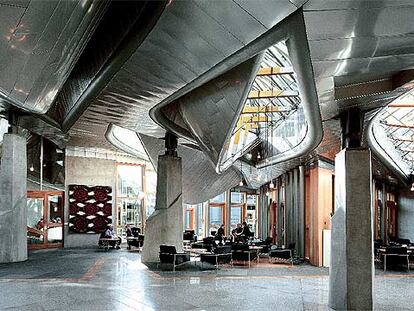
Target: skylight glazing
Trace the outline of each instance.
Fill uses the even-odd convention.
[[[393,144],[395,148],[399,153],[402,159],[411,169],[413,172],[414,162],[414,91],[410,91],[392,102],[383,112],[379,121],[388,138]]]
[[[234,130],[224,159],[221,164],[223,169],[229,167],[234,161],[260,144],[262,144],[263,152],[263,158],[277,155],[291,149],[301,143],[306,134],[307,125],[301,103],[297,80],[289,57],[286,43],[282,41],[267,49],[265,53],[240,117]]]

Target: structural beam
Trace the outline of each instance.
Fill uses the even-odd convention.
[[[411,104],[392,104],[388,105],[388,108],[414,108],[414,103],[409,103]]]
[[[414,129],[414,125],[410,125],[396,124],[384,122],[384,123],[381,124],[391,127],[404,128]]]
[[[256,75],[257,76],[269,76],[274,75],[289,74],[293,74],[294,72],[292,67],[268,67],[264,68],[260,68]]]
[[[246,124],[247,123],[254,123],[267,122],[271,120],[266,116],[241,116],[239,122]]]
[[[284,109],[280,109],[280,107],[276,106],[259,106],[255,107],[249,106],[245,106],[243,109],[242,114],[254,114],[271,113],[288,112],[292,110]]]
[[[250,91],[249,96],[248,94],[248,99],[260,99],[267,98],[288,97],[295,97],[299,96],[299,92],[297,91],[289,90],[271,89],[273,90],[266,90],[260,91],[254,90]]]

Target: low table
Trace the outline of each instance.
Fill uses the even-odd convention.
[[[259,263],[259,252],[264,248],[261,246],[249,246],[249,250],[256,250],[257,259],[257,263]]]
[[[382,247],[378,249],[380,256],[382,255],[384,259],[384,272],[386,271],[387,267],[387,258],[388,256],[401,257],[406,257],[407,263],[407,270],[410,271],[410,264],[409,259],[410,253],[413,251],[409,248],[407,248],[407,252],[406,254],[402,254],[394,253],[396,254],[390,253],[386,253],[386,248],[384,247]]]
[[[137,241],[139,245],[141,244],[139,242],[143,242],[143,239],[140,237],[136,237],[128,236],[130,237],[126,237],[128,247],[127,245],[128,250],[132,249],[131,248],[130,242],[134,242]],[[140,246],[138,246],[138,248],[139,252],[141,250],[141,246]],[[134,246],[136,246],[135,244]]]
[[[105,249],[107,251],[109,250],[110,246],[110,242],[113,241],[118,242],[119,240],[119,238],[100,238],[99,241],[99,245],[100,249],[101,247]]]
[[[292,267],[293,265],[293,250],[288,248],[278,248],[276,249],[271,249],[269,252],[269,263],[271,263],[273,261],[270,259],[275,258],[285,261],[290,261]],[[277,254],[285,254],[287,253],[289,254],[289,258],[284,258],[287,256],[282,256],[278,257]],[[272,256],[272,254],[276,254],[276,256]]]

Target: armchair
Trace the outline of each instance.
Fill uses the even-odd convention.
[[[233,260],[240,261],[248,262],[249,267],[250,269],[251,261],[256,259],[257,258],[257,254],[256,250],[250,250],[248,244],[233,244],[232,247],[232,256]]]
[[[293,267],[293,260],[295,244],[293,243],[288,246],[288,248],[279,248],[275,246],[272,246],[269,253],[269,261],[270,263],[274,262],[274,259],[279,260],[286,262],[290,262]]]
[[[173,266],[173,270],[175,273],[175,268],[178,266],[185,264],[185,263],[190,261],[190,255],[186,253],[177,253],[176,248],[175,246],[171,245],[160,245],[160,249],[159,256],[161,265],[162,264],[172,264]]]
[[[219,246],[215,248],[214,247],[214,252],[210,253],[202,254],[200,256],[200,260],[202,264],[204,263],[208,263],[215,266],[217,270],[220,264],[223,264],[232,263],[232,247],[230,246]]]

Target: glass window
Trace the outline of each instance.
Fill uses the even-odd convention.
[[[257,195],[247,195],[247,204],[250,205],[256,205],[257,199]]]
[[[223,193],[210,200],[211,203],[224,203],[225,201],[225,194]]]
[[[232,206],[231,209],[231,220],[230,224],[232,229],[236,228],[238,223],[239,224],[242,223],[242,206]]]
[[[156,172],[152,169],[147,169],[145,173],[146,173],[146,193],[145,198],[146,214],[146,218],[147,218],[153,213],[155,209],[156,197],[156,192],[157,176]]]
[[[198,212],[197,213],[197,235],[199,236],[203,236],[203,221],[204,217],[203,212],[203,204],[198,204],[197,207]]]
[[[234,203],[243,203],[244,199],[244,194],[239,192],[232,192],[231,195],[231,201],[232,205]]]
[[[142,212],[142,200],[144,199],[143,186],[143,175],[142,175],[144,167],[140,165],[118,165],[117,201],[117,233],[121,235],[124,233],[124,228],[126,224],[130,224],[132,226],[142,228],[141,218]]]

